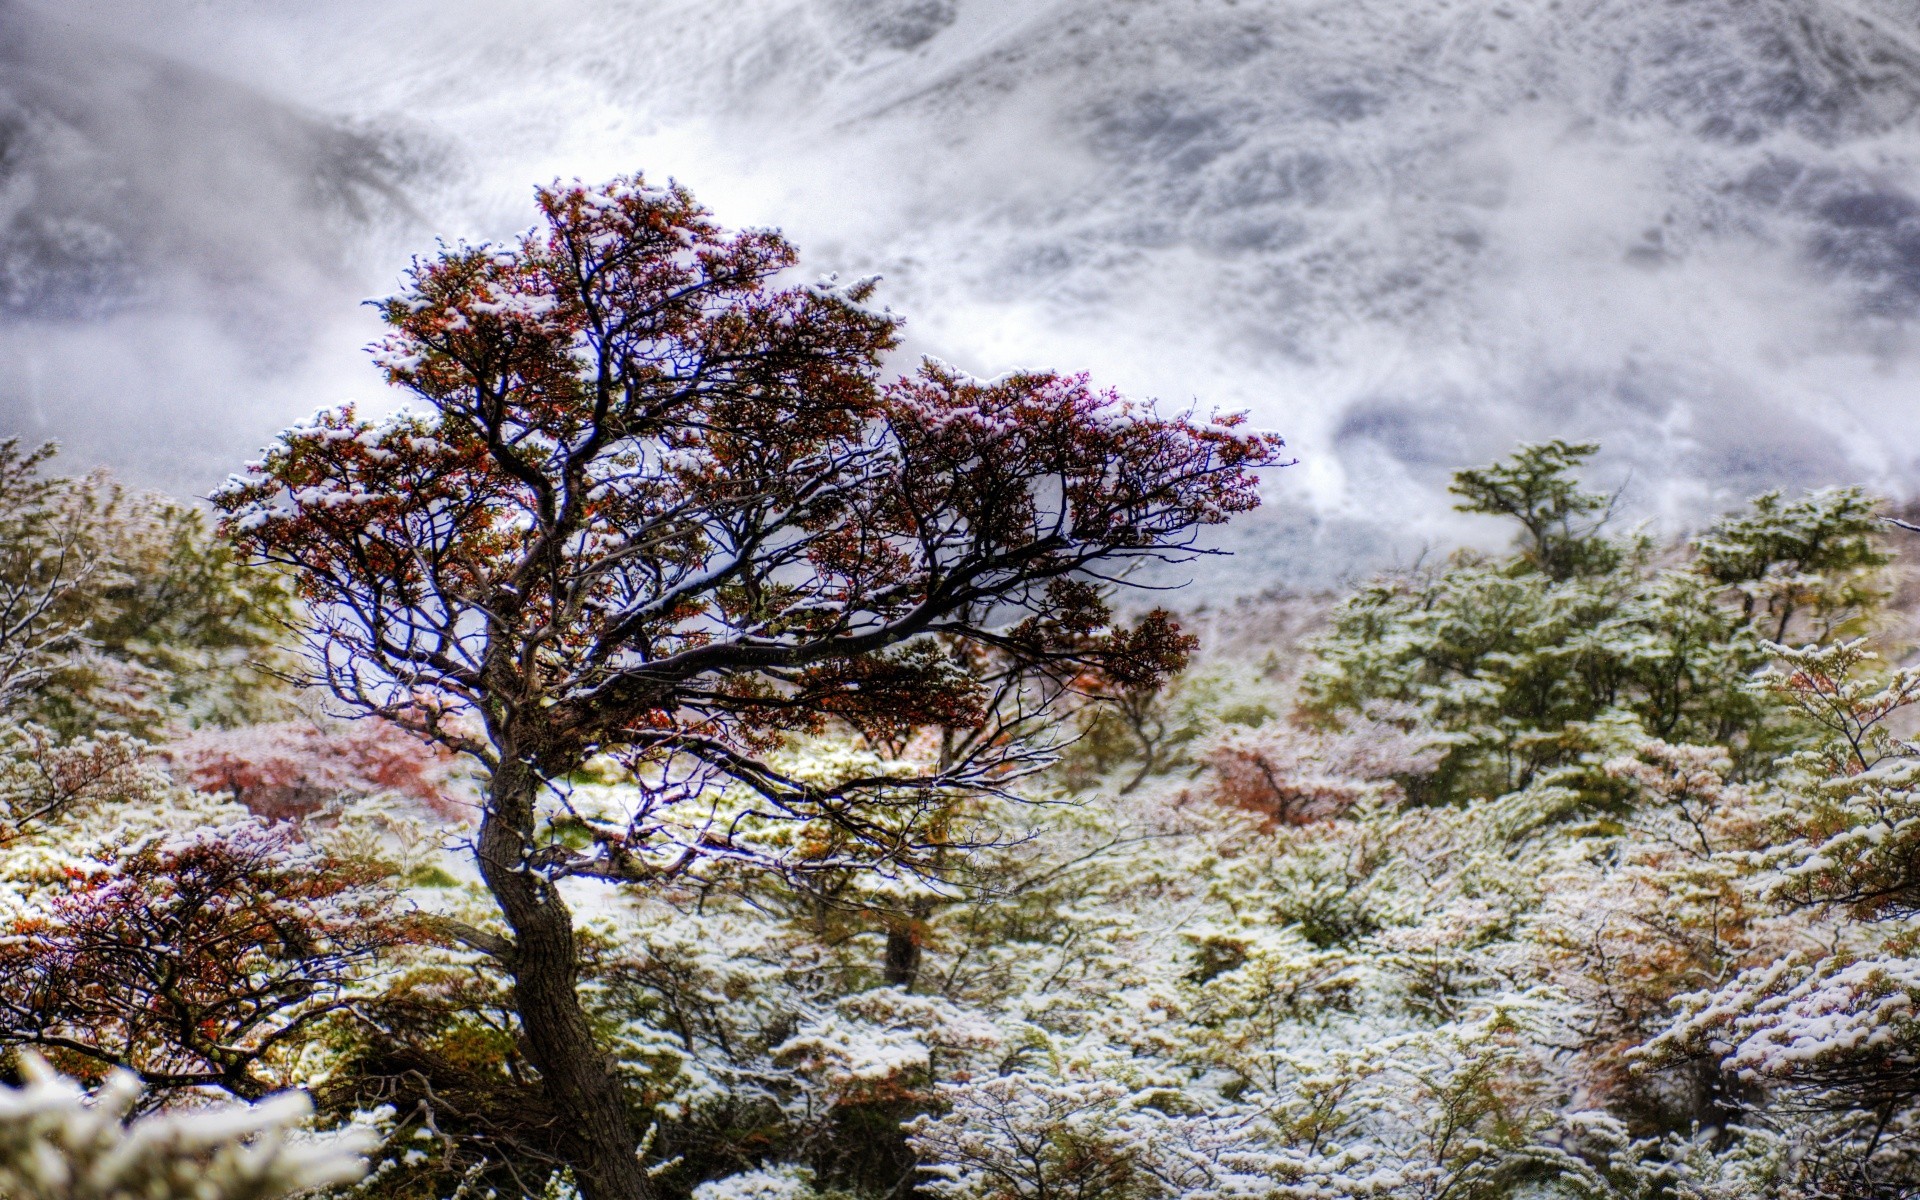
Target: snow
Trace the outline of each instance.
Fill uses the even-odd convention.
[[[471,302],[467,307],[474,313],[500,316],[515,320],[534,321],[551,313],[557,306],[557,300],[549,294],[516,292],[502,293],[496,289],[486,293],[489,298]]]
[[[143,1089],[130,1073],[116,1073],[91,1097],[29,1053],[20,1059],[26,1081],[19,1087],[0,1086],[0,1190],[15,1200],[60,1200],[127,1195],[203,1200],[266,1200],[319,1187],[352,1183],[365,1172],[370,1140],[355,1128],[326,1138],[303,1137],[298,1130],[313,1107],[304,1093],[284,1093],[252,1105],[230,1104],[126,1119]]]

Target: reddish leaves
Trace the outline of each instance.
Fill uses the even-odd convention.
[[[1263,815],[1276,824],[1305,825],[1339,816],[1368,796],[1399,795],[1399,781],[1429,773],[1439,760],[1443,746],[1434,738],[1406,731],[1386,721],[1355,717],[1343,731],[1317,731],[1282,721],[1251,728],[1229,728],[1206,740],[1200,755],[1210,774],[1208,792],[1216,801]]]
[[[354,974],[382,948],[410,938],[412,931],[377,871],[330,858],[296,842],[286,827],[245,823],[146,843],[98,862],[97,868],[73,875],[70,892],[54,899],[40,915],[16,921],[0,944],[0,1041],[39,1046],[86,1075],[122,1065],[161,1087],[212,1085],[252,1098],[280,1085],[272,1056],[317,1021],[344,1007]]]
[[[326,727],[309,722],[291,722],[198,731],[162,748],[177,779],[202,791],[228,794],[261,817],[273,819],[306,817],[345,797],[391,793],[414,799],[447,818],[458,818],[462,811],[447,790],[451,761],[445,752],[381,722],[365,721]]]
[[[1095,686],[1148,686],[1178,668],[1191,644],[1163,613],[1120,629],[1093,579],[1134,559],[1187,556],[1195,530],[1256,506],[1256,468],[1279,462],[1280,440],[1240,425],[1164,416],[1072,377],[1030,372],[982,383],[936,363],[882,386],[878,362],[897,342],[897,319],[866,305],[874,284],[778,286],[795,253],[776,233],[725,233],[682,191],[633,179],[541,191],[544,225],[510,247],[459,247],[413,267],[407,293],[384,302],[380,365],[430,410],[374,427],[342,409],[286,436],[250,474],[218,495],[228,531],[256,555],[292,567],[321,621],[320,675],[339,696],[494,764],[505,747],[550,777],[601,748],[692,754],[729,773],[780,733],[838,719],[889,742],[914,725],[991,726],[1026,669]],[[987,758],[963,769],[981,780],[1010,737],[976,737]]]

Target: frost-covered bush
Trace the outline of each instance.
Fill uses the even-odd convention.
[[[305,817],[345,798],[390,794],[406,797],[453,821],[465,815],[451,796],[452,759],[450,754],[385,724],[371,721],[326,723],[308,720],[251,724],[229,729],[204,728],[167,743],[160,752],[177,779],[201,790],[229,795],[257,814],[271,818]]]
[[[102,854],[69,870],[67,887],[0,929],[0,1045],[33,1045],[95,1071],[116,1066],[162,1088],[214,1086],[248,1098],[270,1091],[302,1040],[318,1034],[318,1023],[349,1006],[357,979],[378,952],[409,939],[412,924],[396,911],[395,895],[377,866],[342,861],[297,841],[288,828],[248,821],[149,839]]]
[[[142,1099],[142,1089],[132,1075],[117,1072],[91,1095],[29,1055],[19,1061],[25,1082],[17,1087],[0,1086],[0,1195],[12,1200],[270,1200],[313,1189],[352,1183],[364,1174],[368,1139],[356,1129],[316,1137],[301,1130],[312,1106],[302,1093],[283,1093],[254,1104],[233,1104],[131,1116]]]
[[[802,1168],[786,1165],[758,1169],[701,1183],[693,1189],[692,1200],[811,1200],[816,1194],[811,1185],[811,1173]]]
[[[277,574],[251,567],[214,535],[203,511],[167,497],[127,489],[102,472],[67,479],[44,473],[54,447],[25,450],[17,439],[0,439],[0,716],[36,721],[65,735],[94,734],[102,728],[151,736],[175,722],[231,724],[274,710],[282,701],[271,667],[287,658],[281,644],[295,612],[290,590]]]
[[[1340,814],[1366,798],[1403,795],[1403,782],[1427,778],[1447,752],[1444,738],[1420,728],[1408,706],[1376,705],[1371,713],[1353,718],[1339,729],[1315,729],[1293,721],[1270,720],[1253,727],[1231,724],[1201,739],[1197,756],[1206,769],[1208,799],[1265,815],[1280,823],[1302,824]]]
[[[1773,937],[1773,954],[1732,959],[1675,996],[1673,1018],[1637,1054],[1649,1070],[1704,1063],[1727,1080],[1725,1117],[1739,1145],[1742,1179],[1760,1173],[1770,1189],[1800,1188],[1810,1195],[1897,1195],[1920,1188],[1920,960],[1914,956],[1920,911],[1920,747],[1898,734],[1904,712],[1920,701],[1920,673],[1880,670],[1865,644],[1857,639],[1825,646],[1772,647],[1780,660],[1769,684],[1826,736],[1817,746],[1787,758],[1753,804],[1765,835],[1718,849],[1708,862],[1735,885],[1730,890],[1776,927],[1801,932],[1795,941]]]
[[[1851,639],[1792,649],[1767,640],[1872,631],[1883,551],[1859,492],[1763,498],[1681,549],[1607,534],[1608,504],[1573,481],[1584,448],[1559,445],[1463,477],[1463,500],[1519,525],[1515,555],[1459,557],[1438,571],[1378,583],[1339,606],[1299,689],[1293,647],[1198,668],[1163,688],[1089,688],[1057,769],[913,807],[951,843],[917,870],[887,863],[826,821],[780,818],[739,787],[661,802],[645,769],[599,756],[539,797],[540,870],[576,911],[583,1004],[630,1095],[646,1173],[662,1200],[879,1200],[915,1192],[955,1200],[1590,1200],[1875,1200],[1920,1186],[1920,752],[1907,738],[1920,685]],[[364,1200],[574,1194],[560,1161],[568,1120],[543,1097],[498,954],[511,934],[441,847],[471,830],[444,801],[447,764],[365,727],[265,722],[149,743],[109,730],[78,739],[18,717],[0,735],[0,1002],[0,1031],[97,1077],[109,1062],[52,1043],[64,1037],[163,1076],[264,1089],[304,1083],[328,1123],[377,1109],[387,1134]],[[827,723],[767,749],[768,763],[797,786],[926,769],[956,745],[941,725]],[[636,896],[590,877],[615,860],[662,879]],[[719,836],[740,854],[684,857]],[[270,829],[249,808],[304,814]]]

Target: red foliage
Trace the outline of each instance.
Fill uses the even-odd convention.
[[[448,753],[384,722],[363,721],[325,726],[309,722],[272,723],[227,730],[200,730],[160,748],[177,780],[202,791],[228,794],[264,819],[308,817],[342,797],[388,793],[411,797],[447,819],[463,819],[467,814],[447,791],[452,762]]]
[[[1333,732],[1308,730],[1283,721],[1248,729],[1231,729],[1211,739],[1200,755],[1210,774],[1208,796],[1218,802],[1262,814],[1275,823],[1301,825],[1336,817],[1369,795],[1398,794],[1397,780],[1431,771],[1441,755],[1433,743],[1381,721],[1355,719],[1348,729]]]
[[[337,860],[301,844],[289,828],[248,822],[149,842],[103,859],[94,869],[73,873],[69,889],[34,916],[17,919],[0,940],[0,1043],[34,1045],[55,1055],[67,1069],[95,1075],[112,1066],[128,1068],[157,1087],[216,1086],[252,1098],[279,1086],[270,1057],[347,1004],[347,989],[359,968],[384,948],[411,938],[415,932],[377,868]]]
[[[864,306],[872,286],[772,288],[796,255],[776,233],[723,234],[683,191],[622,179],[604,188],[556,187],[539,194],[547,225],[510,248],[466,247],[414,266],[410,293],[384,303],[383,369],[432,410],[373,426],[343,408],[289,433],[261,466],[217,496],[229,531],[259,556],[290,565],[327,623],[329,681],[339,695],[479,753],[486,745],[434,719],[445,710],[542,712],[536,754],[546,771],[567,770],[594,747],[625,742],[726,755],[762,745],[761,735],[833,719],[892,726],[906,709],[944,721],[982,721],[979,680],[889,648],[937,634],[983,642],[1025,661],[1065,663],[1139,684],[1178,669],[1189,643],[1164,616],[1124,630],[1080,573],[1133,558],[1183,556],[1193,530],[1256,505],[1255,468],[1278,461],[1279,439],[1220,422],[1162,415],[1070,376],[1026,372],[983,383],[936,364],[883,386],[876,366],[896,339],[897,320]],[[1030,618],[1009,628],[985,618],[1024,609]]]

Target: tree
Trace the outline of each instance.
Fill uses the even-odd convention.
[[[1456,801],[1563,783],[1609,804],[1619,789],[1602,778],[1598,765],[1646,740],[1730,747],[1736,776],[1766,771],[1803,722],[1788,708],[1751,688],[1750,679],[1769,659],[1763,643],[1786,630],[1819,634],[1861,620],[1880,600],[1877,570],[1887,562],[1872,514],[1877,502],[1854,488],[1824,490],[1789,501],[1772,492],[1718,521],[1694,541],[1684,562],[1664,567],[1645,537],[1608,538],[1602,529],[1606,498],[1582,490],[1570,473],[1594,448],[1557,443],[1522,447],[1507,460],[1454,476],[1463,511],[1507,514],[1520,523],[1519,553],[1502,560],[1461,552],[1439,570],[1378,580],[1337,607],[1302,687],[1305,711],[1324,724],[1338,724],[1383,701],[1410,707],[1431,731],[1455,735],[1431,778],[1408,788],[1414,797]]]
[[[1581,490],[1571,472],[1600,449],[1596,443],[1572,444],[1556,439],[1542,445],[1522,444],[1509,458],[1490,466],[1457,472],[1449,490],[1463,498],[1459,511],[1511,517],[1521,524],[1520,550],[1524,558],[1550,579],[1560,582],[1581,574],[1605,573],[1619,561],[1619,547],[1596,536],[1613,512],[1614,498]]]
[[[1255,469],[1278,462],[1278,438],[1130,404],[1075,377],[1030,372],[982,383],[936,363],[882,385],[878,365],[897,340],[898,319],[867,307],[875,283],[778,287],[796,252],[775,232],[724,233],[684,190],[627,178],[599,188],[552,186],[537,193],[544,226],[509,246],[459,246],[414,266],[405,292],[379,305],[390,331],[378,354],[387,378],[427,406],[375,426],[341,408],[285,434],[260,465],[215,496],[227,529],[252,556],[291,568],[316,616],[315,675],[346,705],[400,724],[478,760],[489,778],[475,857],[511,936],[475,935],[511,973],[518,1015],[550,1101],[574,1121],[568,1156],[588,1200],[647,1196],[637,1131],[576,993],[580,959],[562,876],[656,883],[729,860],[800,873],[855,864],[930,870],[937,851],[968,836],[937,819],[956,790],[1000,787],[1042,762],[1048,691],[995,706],[966,647],[986,647],[1036,670],[1140,684],[1179,668],[1187,643],[1163,613],[1120,627],[1099,584],[1132,561],[1190,556],[1195,531],[1257,504]],[[788,733],[877,721],[986,730],[955,758],[810,784],[781,774],[764,755]],[[542,792],[599,753],[620,756],[640,785],[635,812],[622,824],[583,822],[591,855],[550,839],[539,815]],[[686,822],[722,781],[748,791],[754,818],[834,833],[756,843],[740,823]]]
[[[1696,567],[1702,574],[1738,593],[1743,617],[1772,642],[1786,642],[1793,633],[1825,641],[1882,599],[1876,571],[1890,560],[1879,534],[1878,501],[1855,487],[1821,489],[1789,501],[1775,490],[1753,498],[1747,511],[1721,519],[1697,541]],[[1795,616],[1805,617],[1806,629],[1795,627]]]
[[[127,1071],[155,1090],[214,1087],[256,1100],[288,1082],[283,1068],[319,1023],[350,1008],[357,974],[381,951],[416,937],[416,923],[398,912],[394,891],[379,866],[349,862],[296,842],[289,826],[245,823],[148,839],[70,871],[69,888],[36,914],[10,921],[0,942],[0,1045],[39,1047],[75,1072]]]

